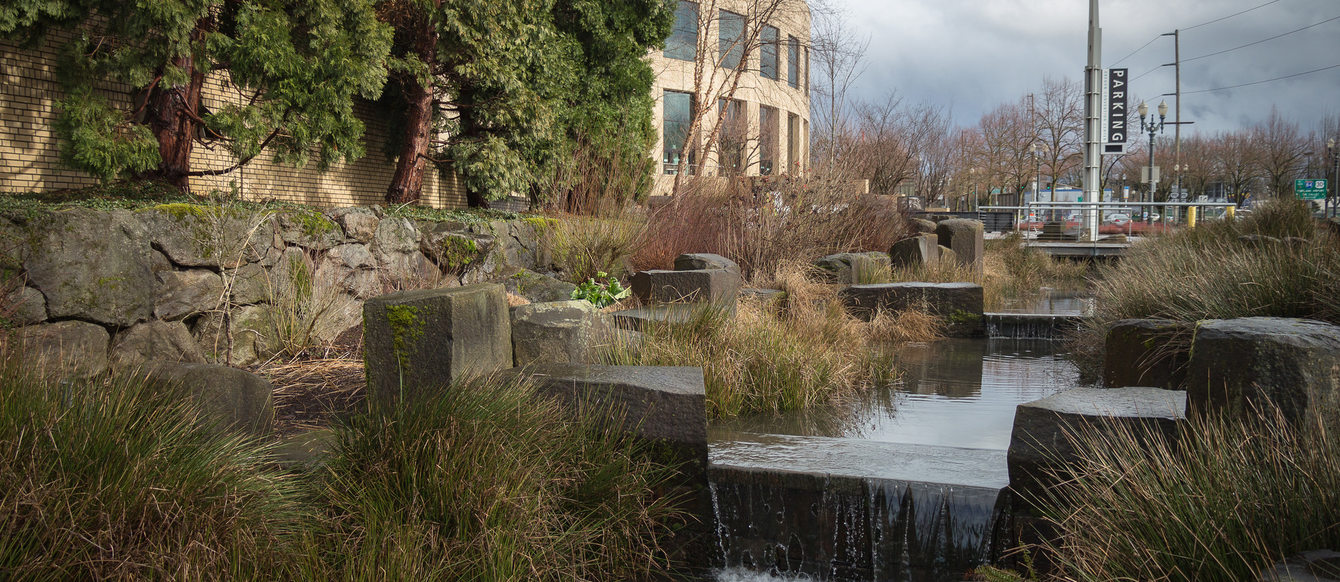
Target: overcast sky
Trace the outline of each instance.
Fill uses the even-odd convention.
[[[1100,0],[1100,21],[1103,31],[1103,67],[1128,67],[1132,78],[1156,69],[1131,83],[1134,94],[1156,106],[1161,94],[1174,92],[1173,67],[1157,68],[1174,60],[1173,37],[1164,37],[1117,63],[1162,33],[1181,29],[1183,121],[1194,121],[1193,130],[1207,133],[1235,129],[1265,118],[1272,105],[1310,131],[1324,115],[1340,115],[1340,66],[1295,78],[1235,89],[1200,93],[1195,91],[1256,82],[1340,64],[1340,0]],[[974,125],[983,113],[1038,89],[1044,77],[1067,77],[1081,82],[1086,61],[1088,0],[830,0],[846,13],[845,23],[857,36],[870,39],[865,72],[853,90],[858,98],[879,101],[891,89],[911,102],[927,101],[951,106],[958,125]],[[1253,46],[1201,59],[1194,58],[1265,39],[1328,20],[1323,24]],[[1208,22],[1260,6],[1246,13],[1214,23]]]

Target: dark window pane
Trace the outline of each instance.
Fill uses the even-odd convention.
[[[721,66],[730,69],[737,69],[741,64],[741,60],[744,50],[744,19],[742,15],[722,10],[720,12],[719,27]]]
[[[698,36],[698,27],[699,7],[696,2],[680,1],[675,14],[675,23],[671,35],[667,40],[664,55],[668,58],[692,61],[696,59],[696,52]]]
[[[778,148],[778,134],[779,128],[778,109],[766,106],[760,106],[760,175],[773,175]]]
[[[761,31],[760,62],[760,74],[765,78],[777,80],[779,73],[779,30],[775,27],[766,24]]]
[[[791,87],[798,87],[799,82],[800,64],[800,47],[798,39],[792,36],[788,40],[788,75],[787,79],[788,83]]]
[[[665,91],[663,99],[664,114],[663,147],[663,161],[666,173],[674,173],[684,154],[684,150],[692,117],[693,103],[692,95],[688,93],[672,91]],[[694,161],[691,152],[686,162],[692,167]]]

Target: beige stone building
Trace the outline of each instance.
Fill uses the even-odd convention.
[[[674,30],[664,49],[648,55],[656,76],[654,122],[658,130],[658,141],[651,155],[660,161],[654,194],[669,194],[681,165],[690,175],[703,176],[801,175],[808,169],[810,106],[809,48],[810,44],[810,10],[805,0],[680,0]],[[698,123],[692,139],[687,136],[695,119]]]

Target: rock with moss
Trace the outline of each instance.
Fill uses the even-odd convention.
[[[265,212],[251,210],[238,206],[173,203],[152,207],[136,213],[146,227],[154,247],[162,250],[174,264],[189,267],[235,267],[262,259],[272,246],[275,232],[275,221]]]
[[[275,213],[279,235],[286,243],[317,251],[326,250],[344,242],[344,233],[342,228],[332,220],[316,210],[295,207],[284,209]]]
[[[24,354],[26,362],[40,370],[42,374],[57,377],[73,377],[84,378],[101,374],[108,369],[108,352],[110,336],[102,326],[81,321],[63,321],[54,323],[22,327],[15,331],[12,339]]]
[[[119,369],[135,369],[143,367],[150,362],[161,361],[204,363],[205,359],[200,347],[195,341],[186,325],[181,322],[151,321],[133,326],[117,334],[113,340],[109,357],[111,365]]]
[[[376,209],[365,207],[350,207],[334,209],[326,213],[329,217],[342,227],[346,237],[360,243],[369,243],[375,234],[381,218]]]
[[[48,313],[52,319],[77,319],[117,327],[124,327],[152,318],[157,282],[151,270],[150,238],[142,223],[133,213],[126,211],[103,211],[76,208],[45,214],[27,225],[29,229],[26,270],[30,285],[40,290],[46,296]]]
[[[8,308],[7,320],[10,325],[21,326],[37,324],[47,321],[46,299],[41,292],[31,287],[19,286],[8,294],[4,301]]]
[[[231,300],[234,305],[247,305],[259,303],[267,300],[269,295],[269,281],[267,271],[258,263],[251,263],[234,270],[225,271],[224,277],[231,280]]]
[[[202,270],[166,271],[158,274],[159,283],[155,299],[154,315],[162,320],[178,320],[199,313],[215,309],[223,305],[223,281],[218,273]]]
[[[511,366],[513,362],[510,321],[503,287],[498,284],[478,284],[459,288],[406,291],[376,297],[364,303],[363,312],[366,372],[370,397],[385,400],[416,397],[430,391],[443,389],[452,382],[466,376],[497,371]]]
[[[869,320],[880,311],[895,312],[910,310],[922,311],[938,316],[946,325],[946,334],[950,337],[982,337],[985,333],[984,302],[983,287],[970,283],[934,283],[912,282],[848,286],[839,292],[839,296],[854,315]]]
[[[270,358],[278,351],[270,308],[265,305],[252,305],[234,308],[225,314],[217,312],[207,313],[197,318],[192,327],[192,335],[199,346],[202,354],[208,362],[242,366],[255,364]]]
[[[522,269],[507,277],[502,282],[508,292],[524,298],[533,303],[540,303],[570,300],[577,285],[547,275],[528,270]]]
[[[458,230],[450,230],[448,224],[433,225],[422,231],[422,236],[419,242],[419,250],[444,271],[460,273],[467,267],[480,259],[482,253],[491,248],[494,242],[493,237],[473,234]]]
[[[868,253],[841,253],[822,257],[816,261],[816,265],[826,276],[830,282],[842,284],[864,284],[889,282],[891,278],[890,268],[891,260],[887,253],[872,252]]]

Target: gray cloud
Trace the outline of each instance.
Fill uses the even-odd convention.
[[[958,123],[971,126],[986,111],[1038,89],[1044,77],[1082,79],[1086,56],[1088,1],[1077,0],[833,0],[846,14],[847,25],[855,37],[870,37],[866,72],[853,90],[861,99],[880,100],[892,89],[909,101],[938,103],[951,107]],[[1252,42],[1340,16],[1340,0],[1283,0],[1222,22],[1188,28],[1260,5],[1269,0],[1102,0],[1100,17],[1104,33],[1104,66],[1109,66],[1164,32],[1187,27],[1181,34],[1183,121],[1195,121],[1194,131],[1211,133],[1239,128],[1264,118],[1272,106],[1310,131],[1324,115],[1340,115],[1340,67],[1282,81],[1229,90],[1201,93],[1195,91],[1253,82],[1340,64],[1340,19],[1238,51],[1196,60],[1189,59]],[[1173,68],[1158,65],[1174,62],[1172,37],[1161,38],[1119,64],[1137,75],[1152,71],[1132,83],[1134,94],[1155,103],[1174,90]]]

